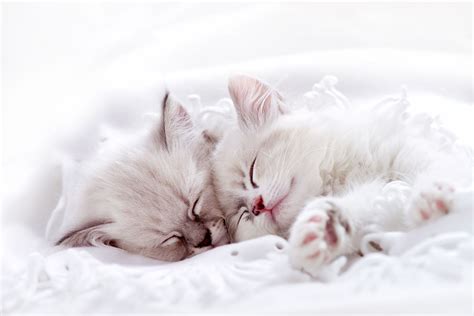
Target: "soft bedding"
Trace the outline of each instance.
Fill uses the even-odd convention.
[[[62,150],[55,170],[61,177],[61,193],[47,225],[45,238],[32,234],[26,225],[18,223],[7,228],[7,237],[11,240],[27,240],[31,245],[41,245],[27,254],[19,254],[15,245],[7,245],[4,259],[3,288],[4,311],[29,312],[89,312],[214,311],[279,312],[285,311],[360,312],[376,311],[421,312],[466,312],[471,305],[473,248],[472,221],[472,191],[469,187],[457,193],[452,214],[408,233],[393,232],[371,235],[364,239],[361,246],[364,257],[339,258],[326,268],[318,279],[291,268],[286,255],[287,241],[275,236],[268,236],[240,243],[223,246],[181,262],[167,263],[129,254],[113,247],[66,249],[52,246],[52,242],[75,220],[68,212],[68,195],[72,193],[75,174],[83,152]],[[298,103],[313,109],[331,106],[356,106],[336,88],[337,77],[326,76],[305,93]],[[202,105],[199,95],[190,95],[187,104],[198,124],[218,129],[234,118],[230,101],[224,98],[211,105]],[[386,208],[405,203],[409,189],[403,190],[403,182],[387,185],[377,204]],[[101,149],[96,145],[108,138],[118,137],[128,129],[103,124],[97,135],[95,150]],[[440,140],[451,142],[454,138],[439,121],[432,121],[422,115],[419,124],[437,130]],[[398,94],[380,101],[395,108],[406,105],[410,101],[405,88]],[[377,241],[385,251],[381,254],[370,247],[369,241]],[[451,119],[462,122],[459,112],[451,112]],[[409,108],[412,116],[421,109],[415,105]],[[464,144],[459,143],[459,149],[470,150]],[[451,99],[456,106],[464,106]]]
[[[455,141],[462,149],[474,146],[472,122],[472,34],[464,31],[468,15],[465,7],[419,5],[408,7],[370,5],[340,6],[270,6],[234,5],[227,7],[211,5],[90,7],[75,6],[64,9],[52,4],[27,10],[12,7],[6,23],[15,31],[6,32],[11,49],[6,51],[5,87],[8,119],[4,121],[8,149],[5,153],[2,224],[2,313],[173,313],[185,311],[228,313],[297,312],[382,313],[421,313],[472,314],[473,230],[473,190],[469,188],[456,192],[453,213],[408,233],[391,232],[370,236],[362,245],[363,257],[341,258],[332,263],[317,280],[291,268],[286,255],[287,242],[279,237],[269,236],[220,247],[181,262],[166,263],[130,254],[112,247],[67,249],[53,247],[51,241],[67,221],[67,193],[74,181],[76,164],[98,149],[98,144],[105,139],[125,135],[146,122],[146,113],[155,113],[164,90],[168,89],[184,102],[200,123],[216,128],[232,117],[225,84],[230,73],[243,72],[261,77],[284,91],[289,102],[312,106],[360,106],[382,102],[395,106],[409,101],[411,112],[427,112],[435,119],[419,121],[437,128],[446,141]],[[404,202],[406,196],[388,186],[378,203],[382,208]],[[376,240],[385,249],[382,254],[369,247],[369,240]],[[308,38],[295,36],[305,24]],[[29,46],[18,38],[28,39],[36,45]]]

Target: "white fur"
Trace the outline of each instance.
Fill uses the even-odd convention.
[[[245,101],[235,106],[239,119],[239,124],[228,131],[216,152],[214,164],[214,175],[220,203],[226,214],[231,236],[238,241],[268,234],[277,234],[290,240],[290,262],[295,266],[316,275],[322,265],[339,255],[355,252],[367,226],[376,227],[380,230],[405,230],[419,224],[418,213],[427,211],[419,208],[421,196],[433,205],[445,205],[448,209],[444,212],[430,210],[434,215],[449,212],[450,197],[448,193],[455,188],[470,185],[470,158],[457,152],[453,143],[440,142],[438,134],[430,128],[430,120],[424,116],[408,116],[405,103],[392,106],[383,105],[368,109],[357,108],[331,107],[315,111],[301,109],[290,111],[281,111],[281,100],[276,92],[266,84],[247,76],[238,76],[230,79],[229,90],[234,102]],[[411,203],[394,214],[376,214],[373,205],[385,185],[394,181],[404,181],[412,187]],[[254,216],[251,211],[258,196],[263,196],[264,205],[271,205],[285,198],[275,210]],[[253,100],[261,100],[261,95],[273,97],[278,96],[277,100],[266,100],[265,106],[246,101]],[[250,180],[249,171],[255,156],[254,181],[259,187],[254,188]],[[435,182],[444,187],[432,194]],[[322,222],[315,223],[309,219],[320,216]],[[337,242],[332,244],[328,241],[335,235]]]
[[[167,95],[163,101],[161,118],[138,134],[129,136],[128,139],[107,142],[96,156],[83,163],[81,177],[69,198],[68,205],[73,208],[69,213],[76,217],[73,226],[68,228],[57,242],[65,245],[76,246],[108,244],[136,253],[163,260],[174,261],[182,259],[228,242],[227,232],[223,215],[218,206],[210,174],[210,158],[214,145],[205,135],[203,131],[195,127],[189,115],[182,106]]]

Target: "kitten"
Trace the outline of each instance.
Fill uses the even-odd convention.
[[[399,117],[391,117],[381,110],[330,109],[313,112],[302,110],[290,110],[285,104],[281,95],[267,84],[248,76],[235,76],[229,80],[229,90],[238,118],[238,126],[228,131],[216,149],[213,166],[213,173],[219,201],[225,213],[231,238],[237,242],[267,234],[275,234],[289,239],[289,258],[292,265],[316,276],[323,265],[340,255],[357,252],[362,238],[370,226],[378,231],[397,230],[406,230],[450,211],[455,185],[469,185],[470,176],[469,162],[455,157],[448,149],[443,149],[433,140]],[[404,181],[412,185],[412,195],[408,208],[395,213],[375,213],[372,204],[385,185],[394,181]]]
[[[160,120],[150,128],[146,128],[144,132],[120,144],[113,143],[105,148],[98,156],[85,163],[81,178],[75,188],[71,204],[77,220],[74,228],[60,238],[57,244],[71,246],[81,246],[105,244],[160,260],[177,261],[229,242],[224,216],[218,205],[210,176],[210,156],[215,146],[214,140],[194,126],[191,118],[183,106],[166,94],[162,104],[162,111]]]

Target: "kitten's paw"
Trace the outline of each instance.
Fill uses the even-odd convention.
[[[451,185],[443,182],[436,182],[417,193],[413,197],[409,210],[410,214],[413,218],[416,225],[439,217],[448,214],[452,208],[452,204],[455,190]]]
[[[289,240],[289,259],[292,266],[298,269],[302,269],[315,277],[323,265],[328,263],[338,255],[346,242],[352,230],[351,226],[349,222],[342,213],[340,208],[333,202],[328,200],[318,200],[309,204],[298,218],[292,228]]]

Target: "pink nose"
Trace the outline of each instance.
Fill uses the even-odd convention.
[[[263,198],[260,194],[259,198],[258,196],[254,202],[254,205],[252,211],[255,216],[257,216],[261,213],[267,211],[271,211],[271,209],[267,209],[264,203]]]

